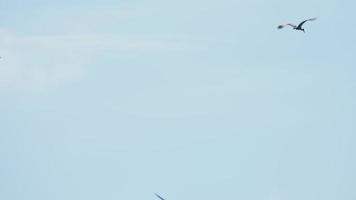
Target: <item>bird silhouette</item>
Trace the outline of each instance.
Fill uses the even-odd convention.
[[[318,18],[310,18],[312,19],[308,19],[303,21],[297,26],[293,24],[289,23],[284,25],[280,25],[276,28],[280,29],[284,28],[286,26],[290,26],[295,30],[299,30],[305,32],[305,31],[302,27],[304,24],[305,23],[308,21],[313,21],[317,19]]]
[[[165,200],[165,199],[158,195],[159,194],[154,193],[159,199],[164,200]]]

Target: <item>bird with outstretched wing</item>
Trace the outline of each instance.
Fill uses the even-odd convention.
[[[289,23],[284,25],[280,25],[276,28],[280,29],[284,28],[286,26],[290,26],[295,30],[299,30],[304,32],[305,31],[302,27],[304,24],[305,23],[309,21],[313,21],[317,19],[318,18],[311,18],[306,20],[305,20],[298,24],[300,25],[296,26],[296,25]]]

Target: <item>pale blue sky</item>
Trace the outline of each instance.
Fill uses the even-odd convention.
[[[205,200],[228,199],[261,200],[356,200],[356,122],[356,62],[354,56],[356,51],[355,2],[350,0],[250,1],[227,0],[215,1],[192,0],[168,1],[159,0],[103,1],[96,0],[78,1],[65,0],[53,2],[46,0],[0,0],[0,134],[0,199],[7,200],[155,200],[154,191],[169,200]],[[288,29],[276,30],[277,24],[291,22],[296,23],[308,17],[318,17],[319,20],[305,24],[306,34]]]

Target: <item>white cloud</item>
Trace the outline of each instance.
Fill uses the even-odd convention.
[[[177,43],[172,39],[165,37],[158,38],[147,36],[137,36],[98,34],[54,35],[19,35],[4,31],[0,31],[0,53],[2,58],[0,60],[0,92],[7,91],[30,91],[55,88],[64,84],[68,84],[74,81],[79,81],[82,77],[86,69],[86,66],[96,59],[101,59],[97,56],[100,52],[108,50],[121,52],[124,51],[148,50],[146,51],[168,49],[177,47]]]

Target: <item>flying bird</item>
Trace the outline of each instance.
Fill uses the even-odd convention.
[[[155,194],[159,199],[164,200],[166,200],[160,196],[159,195],[155,193]]]
[[[297,26],[293,24],[287,23],[289,24],[281,25],[280,25],[276,28],[280,29],[284,28],[286,26],[290,26],[295,30],[299,30],[305,32],[305,31],[302,27],[304,24],[305,23],[308,21],[313,21],[317,19],[318,18],[310,18],[312,19],[308,19],[303,21]]]

